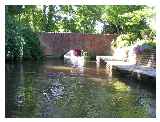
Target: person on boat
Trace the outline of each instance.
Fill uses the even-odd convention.
[[[74,50],[74,55],[77,56],[81,56],[81,49],[77,49],[79,48],[75,49]]]
[[[81,49],[72,49],[64,55],[64,60],[69,62],[69,64],[70,62],[73,66],[78,67],[76,66],[81,67],[84,65],[84,61],[83,52]]]

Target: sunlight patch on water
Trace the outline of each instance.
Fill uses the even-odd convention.
[[[46,66],[46,68],[50,69],[63,70],[72,70],[73,68],[72,67],[60,66]]]
[[[119,81],[115,81],[117,82],[113,83],[114,89],[121,92],[125,92],[131,90],[129,89],[131,88],[124,83]]]

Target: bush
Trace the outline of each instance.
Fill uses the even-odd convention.
[[[142,54],[144,52],[150,52],[151,50],[156,48],[156,42],[152,40],[141,40],[141,44],[137,44],[134,48],[135,53],[138,54]]]
[[[23,58],[26,59],[33,59],[38,60],[42,58],[42,51],[40,45],[39,39],[37,34],[33,32],[32,32],[31,28],[25,28],[22,33],[23,35],[23,39],[24,37],[25,42],[23,50],[24,54],[23,52]]]
[[[40,44],[39,42],[38,35],[33,32],[29,25],[25,25],[19,22],[14,16],[8,15],[6,17],[6,33],[5,38],[6,36],[5,45],[6,52],[5,54],[7,59],[11,60],[28,59],[37,59],[35,60],[42,58],[42,52],[40,48]]]
[[[23,39],[21,36],[20,31],[21,33],[21,25],[20,27],[19,23],[17,23],[15,18],[11,16],[6,16],[6,27],[5,32],[6,30],[5,35],[5,52],[6,58],[15,59],[19,58],[21,54],[21,50]]]
[[[136,39],[136,35],[132,34],[134,33],[129,33],[127,34],[123,34],[119,35],[114,43],[114,47],[118,47],[119,48],[129,46],[132,44],[133,44],[133,43]]]
[[[152,40],[150,40],[146,42],[142,45],[147,45],[151,47],[149,48],[155,49],[156,47],[156,41]]]

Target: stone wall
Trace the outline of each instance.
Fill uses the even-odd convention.
[[[88,52],[91,55],[106,55],[110,54],[111,50],[111,43],[116,37],[116,35],[108,34],[103,34],[105,35],[99,34],[92,34],[74,33],[55,33],[47,32],[44,32],[40,33],[40,43],[43,50],[45,56],[59,57],[64,55],[65,53],[71,49],[78,48],[83,49],[83,50]]]
[[[136,59],[136,63],[139,64],[147,66],[154,67],[155,69],[156,65],[156,49],[152,49],[152,50],[144,52],[140,55],[137,55]]]

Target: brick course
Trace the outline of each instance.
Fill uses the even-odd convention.
[[[86,51],[92,55],[106,55],[110,54],[111,50],[111,43],[116,37],[116,35],[110,34],[93,34],[75,33],[61,33],[47,32],[44,32],[40,33],[40,43],[43,50],[45,56],[50,56],[59,57],[64,55],[65,53],[71,49],[78,48],[82,49],[85,51]]]

